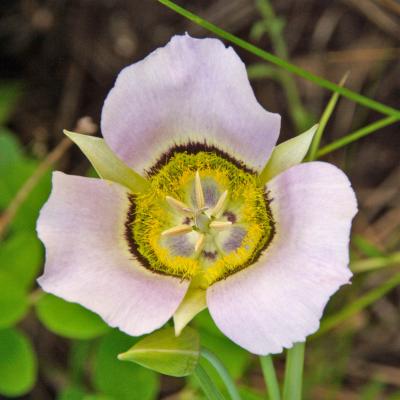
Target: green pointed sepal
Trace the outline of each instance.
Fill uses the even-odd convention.
[[[202,280],[201,276],[195,276],[192,281],[188,290],[184,298],[178,308],[175,312],[173,316],[174,326],[176,336],[180,335],[182,331],[193,318],[199,313],[207,307],[206,300],[206,290],[201,287]]]
[[[268,162],[261,173],[259,177],[261,184],[264,184],[276,176],[289,168],[302,162],[308,151],[315,133],[318,127],[318,123],[307,130],[307,131],[284,142],[275,147]]]
[[[100,177],[103,179],[118,183],[124,186],[134,193],[138,193],[146,191],[149,186],[149,182],[143,177],[129,167],[113,153],[102,138],[95,137],[76,133],[64,130],[64,134],[66,135],[78,146],[88,159]]]
[[[192,328],[186,327],[179,336],[175,336],[174,328],[168,327],[154,332],[138,342],[131,348],[127,351],[118,355],[118,359],[124,361],[131,361],[147,368],[166,375],[177,377],[181,377],[189,375],[193,372],[197,365],[200,352],[200,342],[198,333]]]

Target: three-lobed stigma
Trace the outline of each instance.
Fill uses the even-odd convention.
[[[195,206],[192,207],[170,196],[166,196],[167,201],[176,211],[189,219],[186,224],[182,224],[166,230],[161,233],[162,236],[174,236],[188,233],[193,231],[197,232],[198,236],[194,246],[194,251],[197,255],[204,249],[208,235],[213,240],[217,232],[223,230],[231,228],[232,221],[217,220],[223,214],[227,201],[228,191],[226,190],[220,195],[216,203],[211,208],[205,205],[204,191],[201,182],[200,172],[197,169],[195,176]]]

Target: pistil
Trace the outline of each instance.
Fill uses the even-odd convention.
[[[210,210],[205,205],[205,199],[199,171],[196,171],[194,182],[195,197],[196,201],[196,206],[192,208],[185,203],[170,196],[166,196],[166,200],[171,207],[180,214],[186,217],[189,217],[193,224],[182,224],[163,231],[160,236],[174,236],[181,235],[196,231],[199,235],[194,247],[195,253],[198,253],[203,249],[206,242],[206,235],[210,234],[214,231],[218,232],[229,228],[233,225],[231,221],[218,221],[217,219],[223,212],[226,206],[228,195],[228,191],[226,190],[221,194],[216,203]]]

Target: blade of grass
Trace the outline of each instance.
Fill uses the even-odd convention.
[[[392,124],[398,121],[398,118],[392,116],[386,117],[366,126],[335,141],[321,148],[316,154],[316,158],[319,158],[325,155],[356,141],[361,138],[375,132],[379,129]]]
[[[272,355],[266,356],[260,356],[260,361],[264,378],[265,383],[267,388],[268,394],[270,400],[279,400],[281,399],[279,386],[273,362]]]
[[[381,298],[397,286],[400,285],[400,273],[398,273],[377,287],[371,290],[347,306],[343,308],[337,313],[324,319],[321,324],[320,329],[311,337],[313,338],[317,337],[336,327],[347,319],[358,313]]]
[[[300,343],[296,343],[291,349],[287,350],[287,354],[285,371],[285,375],[283,393],[283,400],[302,400],[302,381],[305,347],[305,342]]]
[[[241,400],[241,398],[234,381],[225,367],[219,359],[210,351],[202,347],[199,354],[210,363],[215,369],[224,383],[232,400]]]
[[[288,71],[306,79],[322,87],[332,91],[337,92],[347,98],[381,113],[392,116],[400,120],[400,110],[391,107],[371,99],[344,87],[338,85],[286,61],[266,51],[265,51],[238,37],[221,29],[198,16],[179,6],[170,0],[157,0],[175,12],[192,21],[198,25],[229,41],[259,57],[280,67]]]
[[[384,257],[385,253],[369,240],[361,235],[359,234],[354,234],[352,237],[352,243],[356,249],[365,255],[365,256],[374,258],[377,257]]]
[[[279,58],[287,60],[289,59],[289,54],[283,34],[284,23],[283,20],[276,16],[270,0],[257,0],[256,4],[263,18],[264,29],[268,34],[271,40],[274,51]],[[285,69],[280,69],[279,72],[281,83],[285,92],[291,118],[298,132],[301,132],[308,128],[311,122],[311,118],[308,112],[302,105],[300,97],[296,83],[292,75],[290,75]]]
[[[312,142],[310,148],[308,156],[307,155],[306,160],[310,161],[315,160],[316,156],[321,140],[323,133],[328,122],[335,108],[337,102],[339,98],[339,93],[335,92],[330,99],[324,111],[323,112],[319,122],[318,128],[315,134]],[[349,73],[347,72],[340,81],[339,85],[342,86],[344,85],[348,77]]]
[[[199,363],[194,371],[194,375],[204,393],[209,400],[225,400],[224,396],[221,393],[202,366]]]
[[[396,252],[387,256],[382,256],[374,257],[362,260],[358,260],[351,263],[350,267],[353,272],[358,273],[379,269],[396,265],[400,265],[400,252]]]
[[[261,63],[254,63],[248,66],[247,69],[247,73],[250,80],[270,78],[280,82],[281,78],[281,77],[278,70],[279,69],[274,66],[265,64],[260,62]]]

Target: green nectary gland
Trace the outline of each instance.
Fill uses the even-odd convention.
[[[202,151],[195,154],[189,154],[185,152],[175,153],[158,172],[150,177],[151,189],[146,192],[131,198],[132,205],[127,224],[127,236],[131,250],[146,268],[158,273],[179,277],[183,279],[190,279],[199,274],[202,276],[205,287],[253,264],[270,242],[274,234],[274,222],[270,211],[268,198],[263,187],[259,187],[257,175],[248,172],[213,152]],[[165,197],[170,196],[192,206],[194,200],[193,190],[195,171],[199,171],[205,190],[206,198],[212,203],[225,189],[229,193],[225,208],[221,218],[227,221],[234,222],[228,233],[208,234],[204,250],[196,254],[193,250],[195,231],[184,237],[170,238],[164,239],[160,233],[178,224],[192,224],[189,218],[184,219],[170,208]]]

